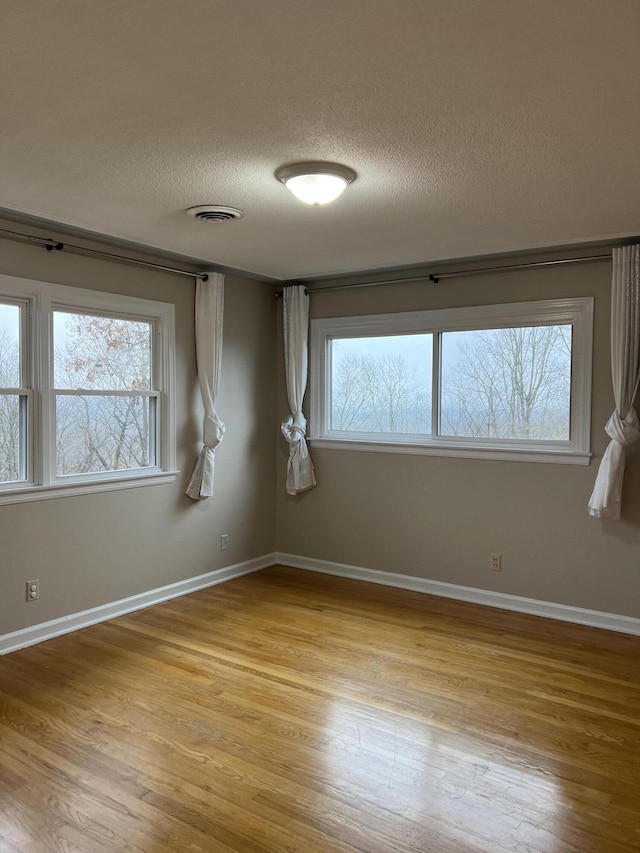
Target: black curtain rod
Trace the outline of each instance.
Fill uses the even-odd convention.
[[[436,284],[445,279],[532,268],[608,260],[612,256],[608,254],[506,265],[451,272],[424,274],[416,276],[356,283],[352,284],[339,284],[311,289],[309,293],[371,287],[384,285],[427,281]],[[37,243],[45,248],[48,252],[64,250],[74,254],[99,257],[107,260],[134,265],[178,275],[199,278],[204,281],[208,281],[208,274],[200,272],[191,272],[182,269],[76,245],[56,240],[0,228],[0,237],[21,241]],[[276,290],[274,296],[279,299],[282,295],[282,290]]]
[[[584,263],[611,259],[611,253],[599,255],[543,261],[521,263],[450,272],[426,274],[416,276],[393,279],[388,279],[350,284],[338,284],[325,287],[312,288],[308,292],[313,294],[330,291],[371,287],[384,285],[427,281],[436,284],[445,279],[451,278],[473,276],[482,274],[570,264],[577,263]],[[275,292],[275,298],[281,297],[283,290]]]
[[[34,242],[44,247],[48,252],[55,251],[67,251],[74,254],[98,257],[116,262],[124,263],[185,276],[199,278],[203,281],[207,281],[209,276],[205,273],[191,272],[181,269],[151,262],[144,261],[130,257],[88,248],[60,241],[50,238],[45,238],[0,228],[0,237],[27,242]]]

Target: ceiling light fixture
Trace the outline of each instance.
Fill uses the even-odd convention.
[[[280,181],[300,200],[307,204],[315,206],[326,204],[336,199],[356,177],[355,171],[340,164],[314,161],[291,164],[280,168],[275,173],[276,178]]]

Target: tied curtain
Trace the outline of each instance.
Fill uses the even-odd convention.
[[[308,342],[309,296],[305,287],[301,285],[286,286],[283,291],[283,327],[286,383],[290,414],[282,423],[281,427],[283,435],[289,445],[289,457],[287,466],[286,489],[288,494],[294,495],[316,485],[314,469],[305,438],[307,423],[302,411],[303,400],[307,384],[308,366]]]
[[[214,478],[215,450],[223,439],[225,426],[217,414],[215,407],[219,384],[222,358],[224,275],[217,273],[210,273],[207,281],[198,280],[196,287],[195,310],[195,331],[198,378],[205,412],[203,424],[203,446],[193,472],[186,494],[194,500],[205,500],[214,495]]]
[[[640,379],[640,244],[613,249],[613,265],[611,319],[611,353],[613,388],[616,408],[606,425],[605,429],[611,440],[602,458],[588,507],[590,516],[612,519],[620,519],[622,488],[625,464],[626,447],[640,439],[639,419],[633,405]]]

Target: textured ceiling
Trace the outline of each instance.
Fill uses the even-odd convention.
[[[3,0],[0,4],[0,207],[278,279],[312,277],[633,235],[640,231],[640,0],[311,0]],[[325,208],[303,207],[272,175],[282,163],[309,159],[340,161],[357,170],[358,178],[339,200]],[[199,224],[183,214],[186,207],[207,203],[237,206],[246,212],[242,221],[223,225]]]

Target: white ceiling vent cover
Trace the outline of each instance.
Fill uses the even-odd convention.
[[[244,211],[231,207],[216,205],[201,205],[188,208],[185,212],[197,220],[213,223],[222,223],[237,220],[244,216]]]

